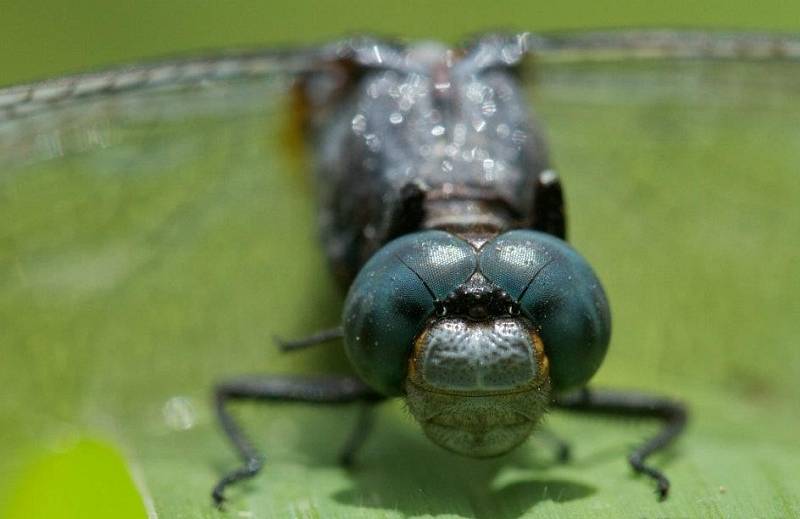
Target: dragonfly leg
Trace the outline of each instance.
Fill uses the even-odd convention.
[[[340,325],[333,328],[322,330],[312,335],[292,340],[286,340],[276,336],[273,338],[278,347],[282,352],[286,352],[298,350],[317,345],[341,339],[343,336],[343,329]]]
[[[548,169],[538,175],[534,189],[533,206],[530,215],[531,221],[529,222],[532,229],[547,233],[566,240],[566,217],[564,209],[563,191],[559,177],[555,171]]]
[[[354,465],[356,455],[368,438],[373,428],[375,405],[379,401],[370,401],[361,405],[356,423],[347,440],[340,451],[339,460],[340,464],[348,468]]]
[[[537,433],[537,437],[546,443],[550,446],[555,454],[555,458],[558,463],[568,463],[571,458],[571,449],[570,444],[563,439],[556,435],[553,431],[546,427],[540,427]]]
[[[401,188],[396,199],[386,203],[381,215],[379,225],[369,226],[370,232],[363,232],[358,245],[359,254],[363,263],[388,242],[403,235],[419,230],[426,216],[425,203],[427,187],[420,182],[409,182]],[[350,274],[356,275],[356,271]]]
[[[215,506],[220,507],[224,500],[224,492],[227,487],[235,483],[255,476],[263,466],[263,456],[246,436],[240,425],[229,411],[229,406],[232,402],[244,400],[282,402],[298,402],[328,404],[343,404],[355,402],[375,402],[386,398],[355,377],[303,377],[271,376],[269,377],[243,377],[224,382],[215,387],[215,409],[221,426],[242,460],[241,466],[229,472],[219,480],[212,490],[212,496]]]
[[[667,446],[680,435],[687,423],[687,409],[682,403],[664,398],[645,395],[633,392],[598,391],[586,388],[577,393],[557,398],[554,404],[559,408],[571,411],[609,415],[660,419],[663,423],[661,430],[635,449],[627,458],[635,473],[645,474],[656,482],[659,499],[663,501],[668,495],[671,483],[661,471],[646,463],[647,457]]]
[[[383,229],[376,238],[378,247],[385,243],[405,234],[418,230],[425,217],[425,204],[426,189],[422,184],[412,182],[403,186],[398,200],[387,208],[384,219]]]

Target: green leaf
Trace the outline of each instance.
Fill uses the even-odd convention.
[[[800,181],[799,68],[785,63],[699,63],[550,64],[539,68],[533,102],[549,133],[554,161],[565,183],[572,243],[588,258],[606,285],[615,320],[611,350],[594,384],[663,393],[687,401],[692,414],[687,435],[652,461],[674,481],[670,500],[658,504],[649,481],[632,475],[624,460],[631,447],[656,430],[654,423],[550,414],[546,426],[575,446],[572,463],[556,465],[546,442],[536,437],[509,455],[489,462],[463,459],[430,445],[397,400],[380,408],[378,426],[351,473],[335,465],[337,451],[353,423],[356,409],[246,404],[236,410],[252,438],[267,454],[266,469],[255,479],[231,490],[228,514],[235,517],[553,517],[790,517],[800,514],[800,421],[796,400],[800,387],[800,348],[796,348]],[[135,470],[142,495],[126,509],[140,516],[142,503],[150,503],[158,517],[218,517],[208,495],[214,481],[238,463],[208,407],[214,382],[239,373],[339,373],[349,371],[339,344],[290,355],[277,354],[271,336],[297,337],[338,322],[340,299],[314,234],[313,182],[281,154],[282,83],[260,96],[236,89],[241,96],[197,97],[189,119],[156,117],[176,100],[160,96],[81,121],[80,110],[55,119],[59,133],[25,133],[0,162],[0,381],[0,489],[20,511],[34,504],[36,485],[44,495],[63,478],[38,461],[52,444],[73,437],[104,438]],[[100,470],[87,461],[83,470],[65,473],[64,488],[87,490],[122,469],[116,460]],[[67,464],[85,463],[78,454]]]
[[[81,440],[56,447],[49,454],[35,453],[39,456],[21,474],[8,502],[0,510],[4,517],[11,519],[50,518],[99,519],[111,517],[122,519],[139,519],[145,516],[146,512],[137,488],[121,455],[111,446],[96,440]]]

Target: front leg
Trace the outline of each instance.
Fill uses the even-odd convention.
[[[290,352],[305,349],[310,347],[343,339],[344,333],[342,326],[337,326],[329,329],[322,330],[312,335],[292,340],[286,340],[279,337],[273,337],[280,351],[285,352]]]
[[[665,448],[677,438],[686,426],[688,413],[686,408],[682,403],[659,397],[655,397],[632,392],[597,391],[586,388],[579,392],[561,397],[557,397],[554,403],[559,408],[571,411],[609,415],[660,419],[663,423],[661,430],[654,436],[639,446],[629,455],[628,460],[635,472],[645,474],[656,481],[659,499],[663,501],[668,495],[671,483],[661,471],[645,463],[646,458],[655,452]]]
[[[563,191],[559,176],[555,171],[548,169],[539,173],[534,188],[533,204],[531,210],[528,226],[532,229],[550,234],[566,241],[567,227]]]
[[[224,500],[224,492],[227,487],[239,481],[253,477],[259,472],[263,464],[263,457],[245,435],[241,427],[230,413],[228,407],[232,401],[245,400],[284,402],[299,402],[325,404],[342,404],[356,402],[374,404],[383,400],[385,396],[376,392],[356,377],[311,377],[271,376],[269,377],[243,377],[221,383],[215,387],[215,409],[222,428],[241,457],[243,464],[220,479],[213,489],[212,496],[215,505],[219,507]],[[353,445],[357,447],[364,440],[361,438]]]

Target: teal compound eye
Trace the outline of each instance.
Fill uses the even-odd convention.
[[[346,353],[362,379],[375,389],[387,395],[394,395],[402,393],[414,340],[430,317],[436,312],[436,301],[441,300],[471,277],[477,268],[477,253],[467,242],[443,231],[424,231],[403,236],[385,245],[362,268],[350,288],[344,305],[342,318]]]
[[[565,242],[548,234],[525,230],[515,230],[501,235],[483,246],[479,259],[479,269],[486,278],[506,291],[520,306],[523,315],[529,319],[538,331],[548,358],[551,380],[555,391],[562,391],[585,385],[598,369],[606,353],[610,337],[611,323],[610,310],[602,285],[587,261]]]

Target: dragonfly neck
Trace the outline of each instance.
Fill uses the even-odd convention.
[[[440,197],[432,196],[425,201],[425,216],[421,226],[426,229],[438,229],[461,235],[494,236],[517,226],[518,219],[514,215],[508,204],[498,198],[476,197]]]

